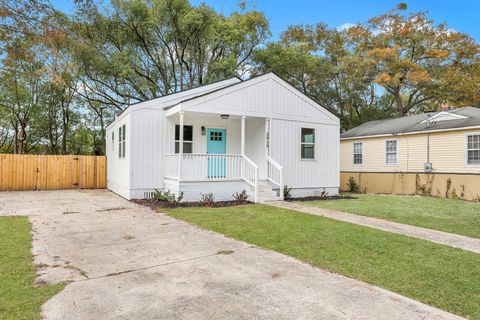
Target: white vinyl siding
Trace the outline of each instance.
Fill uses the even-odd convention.
[[[270,140],[270,156],[283,166],[284,180],[284,185],[288,185],[288,187],[293,187],[293,191],[299,188],[310,188],[312,196],[314,188],[325,187],[337,187],[339,183],[339,137],[340,131],[338,126],[328,126],[307,122],[301,122],[272,119],[271,123]],[[301,128],[311,128],[315,129],[315,161],[311,160],[302,160],[299,154],[299,141],[301,138]],[[263,154],[259,154],[259,159],[262,159]],[[256,159],[256,163],[263,163]]]
[[[387,140],[385,146],[386,150],[385,157],[385,163],[388,165],[397,165],[398,163],[398,141],[396,140]]]
[[[118,156],[119,154],[119,158],[125,158],[125,154],[126,138],[126,126],[124,123],[119,129],[119,151]]]
[[[470,165],[480,165],[480,134],[477,134],[473,135],[467,135],[467,152],[466,156],[467,164]]]
[[[301,128],[301,159],[306,159],[310,160],[315,159],[315,129],[307,128]]]
[[[364,164],[363,163],[363,143],[359,142],[355,143],[353,143],[353,164],[358,165]]]

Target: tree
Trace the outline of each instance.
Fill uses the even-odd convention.
[[[128,104],[143,101],[246,72],[251,64],[252,53],[269,35],[267,20],[262,13],[255,11],[235,12],[227,17],[217,13],[211,8],[203,4],[196,7],[191,5],[187,0],[153,0],[149,1],[127,0],[117,0],[112,3],[111,13],[103,12],[90,4],[79,9],[79,18],[72,23],[73,43],[72,54],[81,66],[84,73],[82,80],[86,99],[121,109]]]
[[[339,117],[343,127],[347,129],[373,117],[380,117],[388,115],[378,104],[380,100],[375,89],[375,84],[368,80],[366,76],[367,70],[363,68],[358,56],[347,50],[347,33],[334,30],[330,30],[323,24],[305,25],[291,26],[281,34],[278,42],[271,42],[263,49],[257,51],[255,55],[256,67],[254,73],[261,73],[273,70],[300,90],[313,98],[324,107]]]
[[[406,5],[402,4],[398,9],[372,19],[365,25],[358,25],[349,29],[348,33],[351,47],[353,52],[361,57],[361,63],[372,71],[372,81],[380,86],[393,98],[397,116],[403,116],[412,111],[421,110],[446,102],[458,105],[473,104],[478,102],[478,88],[472,87],[471,82],[474,76],[472,67],[478,62],[480,51],[479,45],[469,36],[447,28],[446,23],[436,24],[423,13],[405,14]]]
[[[328,29],[324,24],[291,26],[281,34],[278,41],[269,43],[255,54],[255,74],[271,70],[275,71],[300,90],[309,95],[330,111],[340,117],[343,129],[348,129],[369,120],[393,116],[402,116],[427,109],[436,109],[442,102],[458,106],[469,104],[476,105],[480,104],[479,59],[479,45],[467,35],[448,29],[445,24],[436,24],[423,13],[405,14],[406,4],[400,4],[397,9],[369,20],[367,24],[360,24],[342,31]]]

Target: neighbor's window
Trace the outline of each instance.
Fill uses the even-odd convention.
[[[126,126],[125,124],[119,128],[119,158],[125,158],[125,150],[126,132]]]
[[[314,159],[315,151],[315,129],[303,128],[301,130],[301,158],[304,159]]]
[[[183,153],[192,153],[193,151],[193,126],[185,126],[184,124],[183,131],[183,141],[184,139],[183,148]],[[179,153],[180,128],[180,126],[176,124],[175,129],[175,153]]]
[[[397,164],[398,158],[398,150],[397,141],[395,140],[387,140],[386,143],[386,164]]]
[[[355,143],[353,143],[353,163],[356,164],[363,164],[363,143],[359,142]]]
[[[467,164],[472,165],[476,165],[480,164],[480,134],[477,134],[473,135],[468,135],[467,138]]]

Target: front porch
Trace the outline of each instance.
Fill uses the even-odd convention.
[[[250,194],[250,200],[256,202],[267,200],[283,200],[283,181],[282,166],[272,159],[269,155],[270,119],[264,118],[233,115],[178,111],[171,114],[166,118],[166,150],[163,163],[165,183],[165,189],[177,193],[184,192],[186,201],[199,199],[202,194],[213,193],[217,200],[233,200],[233,194],[245,190]]]

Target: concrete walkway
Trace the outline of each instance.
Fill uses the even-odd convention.
[[[347,213],[306,205],[300,202],[269,202],[268,204],[276,207],[293,210],[309,214],[321,216],[355,224],[369,227],[381,230],[413,237],[422,239],[437,243],[478,253],[480,253],[480,239],[472,238],[465,236],[439,231],[398,223],[376,218],[369,217]]]
[[[0,192],[0,215],[28,215],[32,224],[34,261],[41,266],[40,279],[47,282],[71,280],[65,289],[42,306],[42,314],[45,320],[97,319],[268,319],[394,319],[462,319],[451,314],[380,288],[319,269],[282,254],[249,245],[194,226],[129,202],[107,191],[14,192]]]

